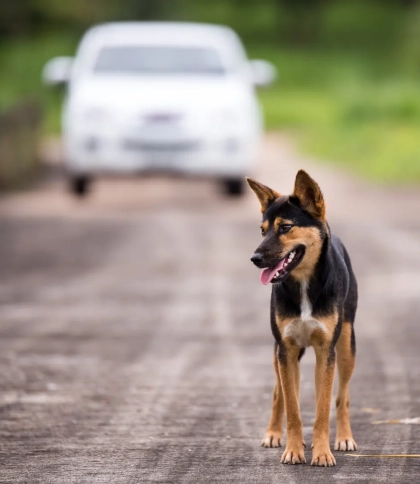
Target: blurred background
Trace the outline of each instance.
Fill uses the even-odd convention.
[[[3,141],[21,125],[38,126],[38,133],[43,136],[58,135],[60,127],[60,104],[62,93],[44,87],[40,81],[41,70],[49,59],[57,55],[73,55],[82,34],[93,24],[114,20],[177,20],[219,23],[231,26],[243,40],[249,56],[270,60],[278,69],[278,79],[274,86],[260,94],[265,113],[267,129],[285,129],[294,134],[300,148],[310,155],[342,165],[365,177],[382,182],[399,181],[411,183],[420,179],[418,128],[420,120],[420,3],[415,0],[343,0],[339,2],[331,0],[216,0],[210,3],[203,0],[99,0],[63,2],[58,0],[4,0],[0,7],[0,89],[2,174],[0,178],[1,186],[17,185],[25,171],[23,166],[21,175],[11,175],[5,166],[6,152],[14,149],[22,151],[20,144]],[[30,141],[20,157],[28,156]]]
[[[196,52],[198,35],[185,34],[194,55],[147,55],[149,65],[207,71],[192,91],[190,76],[179,83],[173,76],[153,92],[150,85],[116,76],[109,85],[99,72],[83,107],[84,128],[76,115],[73,127],[87,130],[108,124],[107,135],[120,135],[112,121],[121,113],[129,113],[125,120],[152,124],[147,143],[130,146],[165,158],[181,148],[192,149],[187,160],[197,162],[195,142],[180,139],[184,128],[201,129],[201,140],[216,138],[226,158],[208,157],[228,168],[241,153],[252,153],[255,163],[236,172],[235,177],[247,174],[285,194],[291,193],[297,169],[305,169],[320,185],[326,198],[328,221],[347,246],[359,284],[360,299],[356,324],[358,360],[351,390],[353,429],[361,454],[397,454],[398,459],[337,457],[334,479],[374,482],[418,482],[418,458],[401,459],[403,453],[419,454],[420,430],[419,326],[420,302],[420,0],[0,0],[0,446],[1,482],[62,483],[127,482],[191,483],[320,482],[323,478],[309,466],[280,466],[276,451],[259,447],[270,412],[274,376],[272,369],[272,337],[269,325],[269,288],[260,285],[258,272],[248,259],[261,241],[259,205],[253,194],[234,177],[225,187],[232,197],[222,196],[212,180],[139,175],[99,180],[85,200],[71,195],[62,165],[61,107],[66,95],[65,87],[45,86],[41,79],[45,64],[56,56],[74,56],[81,37],[91,26],[110,21],[157,20],[207,22],[230,26],[241,38],[249,58],[269,61],[278,73],[275,79],[268,63],[254,63],[255,72],[273,82],[250,82],[245,71],[241,89],[248,94],[243,113],[231,103],[240,90],[221,65],[224,49]],[[308,350],[301,364],[301,404],[306,442],[311,442],[314,416],[313,352]],[[129,60],[124,68],[139,67],[137,55],[122,56],[106,54],[95,68],[109,71]],[[253,140],[261,140],[260,152],[246,144],[251,136],[230,134],[248,120]],[[193,116],[181,117],[175,103],[187,100]],[[97,152],[98,138],[84,139],[83,150]],[[105,148],[116,168],[124,161]],[[111,103],[98,112],[92,98]],[[160,107],[144,114],[143,102]],[[74,192],[84,192],[83,182],[72,186]],[[206,101],[206,116],[200,116],[200,103]],[[252,116],[242,115],[251,104],[255,108]]]

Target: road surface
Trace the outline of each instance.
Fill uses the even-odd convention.
[[[259,447],[269,416],[274,377],[271,366],[272,342],[268,317],[269,288],[260,285],[258,271],[248,259],[260,240],[258,205],[251,192],[242,200],[228,200],[219,195],[213,183],[164,178],[98,182],[90,199],[81,202],[72,199],[65,191],[62,180],[51,176],[35,190],[0,198],[0,483],[265,483],[385,482],[390,483],[420,483],[420,458],[392,457],[356,457],[336,452],[337,466],[329,469],[279,464],[282,450]],[[356,327],[357,343],[357,367],[351,384],[351,414],[359,455],[420,454],[420,423],[374,423],[420,417],[420,197],[419,192],[376,188],[297,156],[285,138],[273,135],[267,137],[261,162],[254,177],[285,193],[290,193],[297,168],[306,168],[320,184],[326,197],[330,223],[334,231],[343,238],[351,254],[361,293]],[[306,442],[310,442],[314,417],[313,350],[308,351],[302,361],[301,404]],[[331,439],[333,443],[336,418],[333,411]],[[310,461],[309,446],[305,457]]]

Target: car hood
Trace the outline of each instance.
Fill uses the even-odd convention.
[[[183,110],[191,108],[195,109],[222,106],[235,106],[249,103],[252,87],[236,78],[219,78],[215,79],[174,77],[157,77],[121,79],[117,77],[109,78],[94,78],[86,80],[80,80],[72,85],[70,91],[69,101],[72,106],[77,108],[104,107],[112,109],[127,110],[139,109],[143,111],[154,110]]]

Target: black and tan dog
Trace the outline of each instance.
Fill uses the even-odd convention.
[[[353,326],[357,304],[357,286],[348,254],[340,240],[331,233],[326,218],[325,203],[319,185],[303,170],[297,173],[293,195],[283,196],[271,189],[247,177],[248,183],[259,199],[263,216],[261,227],[263,241],[250,259],[258,267],[262,269],[261,280],[263,284],[273,283],[271,301],[271,326],[275,341],[274,366],[276,377],[270,421],[262,443],[263,447],[280,447],[283,434],[283,416],[286,411],[287,431],[287,445],[280,461],[287,464],[305,463],[303,431],[299,407],[299,361],[307,346],[313,346],[316,354],[315,384],[316,390],[316,415],[313,432],[312,465],[325,466],[334,466],[336,462],[330,449],[329,438],[330,407],[336,362],[338,367],[339,385],[336,402],[337,414],[337,429],[335,450],[350,451],[357,449],[351,430],[349,415],[349,384],[355,363],[355,338]]]

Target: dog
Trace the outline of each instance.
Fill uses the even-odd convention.
[[[285,196],[248,177],[247,182],[256,195],[261,205],[262,219],[261,229],[263,240],[250,259],[261,271],[261,282],[265,285],[272,284],[270,312],[272,332],[275,340],[274,365],[276,380],[273,396],[271,417],[262,443],[263,447],[280,447],[283,434],[283,417],[286,412],[287,444],[280,461],[285,464],[305,464],[303,432],[299,406],[299,361],[307,347],[313,346],[316,356],[315,378],[316,396],[316,416],[313,429],[312,465],[328,467],[337,465],[329,443],[329,430],[330,408],[336,363],[338,368],[339,389],[336,401],[337,427],[335,451],[353,451],[358,449],[352,434],[349,415],[349,384],[355,365],[356,348],[354,326],[357,304],[357,284],[348,253],[339,238],[332,234],[326,219],[326,207],[322,193],[317,183],[304,171],[300,170],[296,176],[293,195]]]

